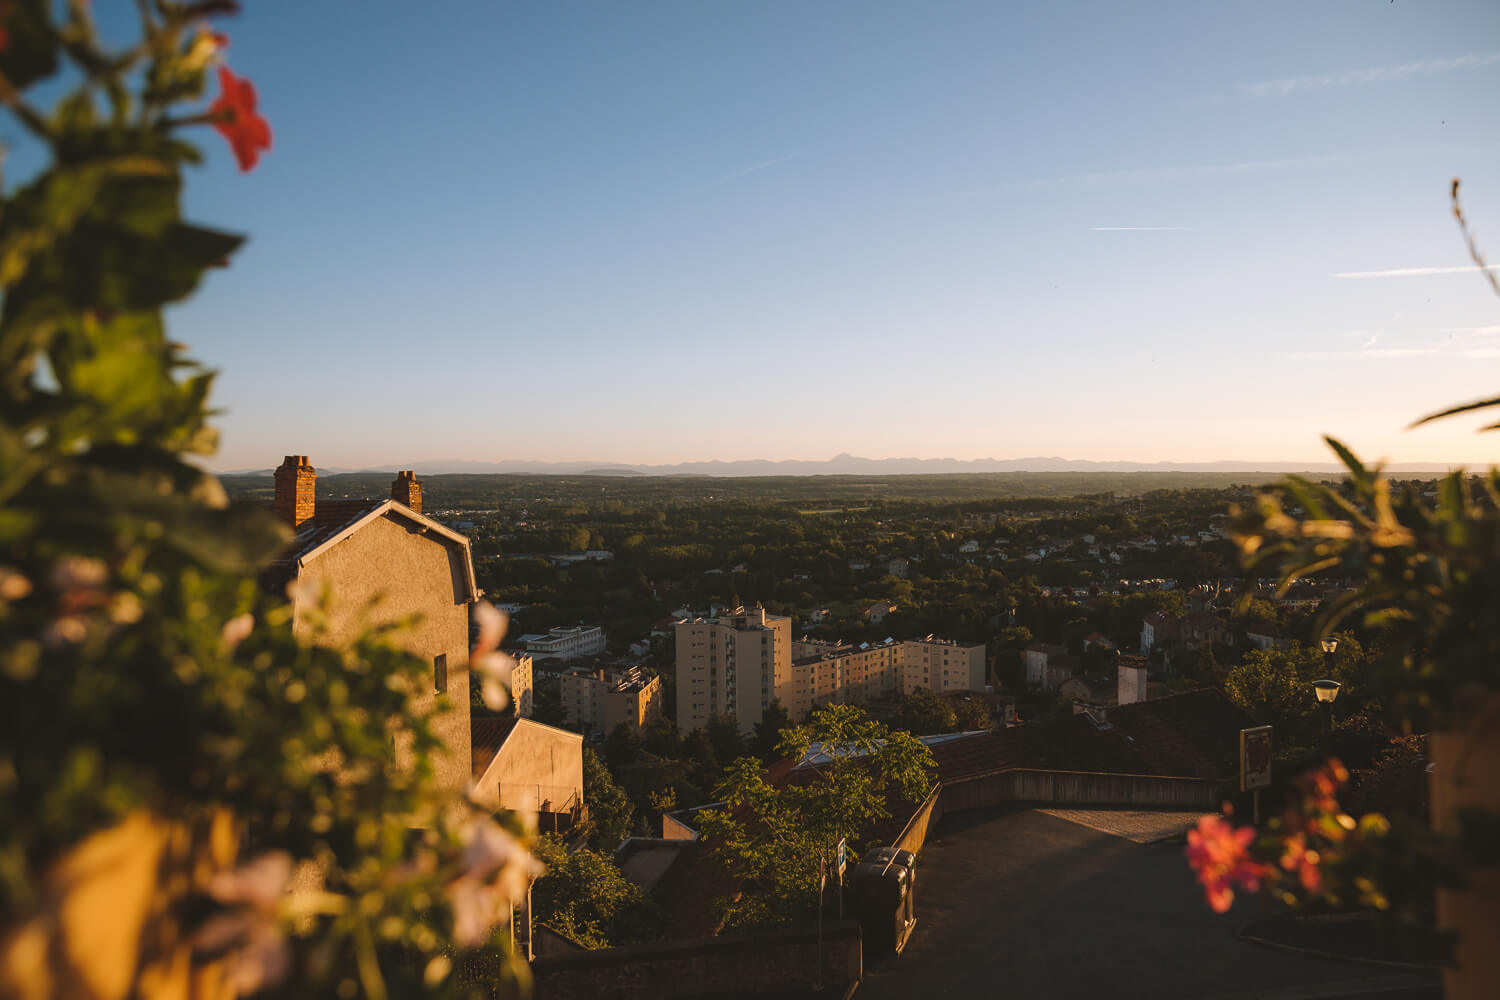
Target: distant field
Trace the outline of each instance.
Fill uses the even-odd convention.
[[[860,509],[879,501],[971,502],[991,499],[1058,498],[1099,495],[1138,496],[1160,490],[1224,489],[1235,485],[1258,486],[1277,481],[1281,474],[1236,472],[1061,472],[967,473],[939,475],[758,477],[550,476],[498,474],[453,474],[425,476],[418,470],[429,506],[472,506],[492,501],[583,502],[617,501],[628,504],[787,503],[803,514],[825,514]],[[354,473],[319,477],[320,496],[382,496],[388,492],[391,475],[387,473]],[[221,476],[231,496],[269,499],[273,487],[270,475]]]

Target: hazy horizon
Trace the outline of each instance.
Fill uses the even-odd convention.
[[[275,148],[243,177],[216,142],[187,196],[192,219],[249,234],[247,248],[168,318],[170,334],[222,375],[213,398],[224,437],[214,469],[267,468],[292,451],[336,467],[385,466],[426,456],[483,462],[511,456],[610,464],[877,456],[1061,456],[1099,461],[1324,463],[1332,459],[1319,437],[1330,432],[1373,461],[1487,464],[1500,439],[1473,433],[1480,417],[1403,431],[1424,412],[1500,392],[1500,303],[1469,258],[1446,198],[1456,175],[1482,250],[1500,254],[1500,5],[1480,0],[1444,4],[1274,3],[1245,8],[1197,3],[916,6],[908,3],[642,3],[626,5],[388,5],[299,7],[295,31],[272,5],[252,5],[228,28],[232,66],[256,83]]]
[[[1014,458],[955,459],[947,457],[923,458],[908,456],[877,458],[842,453],[826,459],[784,459],[690,460],[678,463],[649,463],[594,460],[505,459],[493,461],[466,459],[412,459],[359,466],[344,466],[308,457],[321,474],[384,473],[411,468],[419,476],[475,474],[501,474],[570,475],[625,472],[643,475],[723,475],[728,476],[787,475],[797,476],[846,475],[968,474],[1024,472],[1224,472],[1269,473],[1342,471],[1343,466],[1335,461],[1229,460],[1194,462],[1071,459],[1059,456],[1025,456]],[[1393,473],[1441,472],[1467,463],[1423,462],[1386,463]],[[279,461],[261,466],[215,469],[221,475],[268,474]]]

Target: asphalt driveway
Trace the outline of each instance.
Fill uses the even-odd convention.
[[[1420,975],[1272,950],[1235,939],[1234,930],[1262,912],[1254,899],[1239,899],[1226,915],[1209,911],[1177,842],[1139,843],[1099,828],[1030,809],[1000,808],[946,817],[922,852],[916,872],[918,924],[902,956],[869,965],[856,995],[861,1000],[953,1000],[970,997],[1010,997],[1046,1000],[1081,998],[1255,998],[1269,1000],[1338,996],[1441,997],[1441,992]]]

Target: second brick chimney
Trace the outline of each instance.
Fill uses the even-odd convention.
[[[391,486],[391,495],[394,500],[403,504],[415,512],[420,514],[422,510],[422,492],[420,482],[416,479],[414,471],[400,471]]]
[[[305,455],[288,455],[274,473],[274,491],[273,510],[276,516],[295,530],[314,517],[316,472]]]

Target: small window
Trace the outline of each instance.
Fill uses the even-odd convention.
[[[447,689],[447,654],[440,654],[434,658],[434,687],[436,693],[445,693]]]

